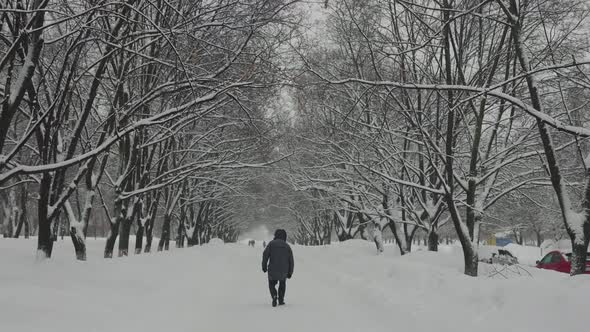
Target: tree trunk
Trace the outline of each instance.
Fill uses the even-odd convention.
[[[71,227],[70,230],[70,234],[74,247],[77,260],[86,261],[87,257],[86,250],[85,239],[81,236],[84,236],[75,228],[77,227]]]
[[[535,231],[537,247],[540,247],[543,241],[542,235],[541,232],[537,231]]]
[[[152,230],[153,229],[149,228],[147,229],[146,230],[146,244],[144,249],[144,253],[149,253],[151,252],[151,248],[153,237]]]
[[[570,274],[572,275],[584,274],[586,271],[587,267],[586,267],[588,246],[589,244],[588,237],[586,237],[585,243],[578,243],[573,241],[572,247],[571,268]]]
[[[190,237],[187,242],[188,242],[189,246],[192,246],[199,245],[200,235],[200,227],[198,223],[196,223],[193,228],[192,231],[192,233]]]
[[[43,174],[39,188],[38,215],[38,245],[37,258],[50,258],[52,253],[53,246],[52,229],[52,222],[48,219],[49,191],[51,178],[47,173]]]
[[[586,172],[586,185],[583,205],[585,212],[579,216],[584,219],[578,221],[582,223],[581,228],[581,232],[575,232],[569,227],[566,228],[571,239],[572,247],[571,269],[570,274],[572,275],[584,274],[589,269],[586,265],[588,258],[588,252],[590,240],[590,168]]]
[[[25,221],[24,228],[24,233],[25,239],[29,239],[30,235],[30,224],[28,218],[28,216]]]
[[[65,224],[66,221],[62,221],[64,222],[60,222],[59,235],[60,233],[61,240],[64,240],[65,234],[65,230],[67,226]]]
[[[197,231],[196,230],[196,225],[195,225],[190,233],[190,237],[187,233],[187,246],[190,247],[191,247],[197,244],[198,240],[196,238]]]
[[[381,231],[377,231],[379,232],[374,236],[374,241],[378,252],[382,252],[384,251],[384,247],[382,235]]]
[[[180,221],[178,226],[177,228],[176,247],[177,248],[183,248],[184,246],[184,241],[185,237],[184,230],[184,225],[183,221]]]
[[[120,219],[116,217],[116,222],[110,222],[110,228],[105,245],[104,258],[112,258],[115,244],[118,235]]]
[[[18,224],[14,233],[14,238],[19,238],[20,234],[25,223],[27,218],[26,208],[27,194],[27,189],[25,185],[21,186],[20,205],[19,209],[20,209]]]
[[[412,246],[413,240],[414,242],[416,231],[417,233],[418,228],[417,226],[413,226],[412,230],[408,231],[409,224],[404,224],[403,227],[406,246],[405,250],[407,254],[408,253],[411,252]],[[418,243],[419,245],[419,240]]]
[[[155,216],[151,216],[149,220],[146,223],[145,229],[146,237],[146,242],[144,250],[144,253],[149,253],[151,252],[151,248],[153,237],[153,229]]]
[[[474,232],[472,224],[465,225],[460,216],[455,203],[454,190],[455,183],[454,174],[454,166],[455,156],[454,154],[456,131],[455,127],[456,121],[454,94],[453,90],[447,90],[447,108],[445,154],[445,172],[448,190],[446,190],[444,196],[447,207],[462,247],[464,256],[465,274],[471,276],[477,276],[477,253],[474,249],[474,243],[472,240]],[[445,24],[443,30],[443,50],[445,75],[445,82],[448,86],[453,84],[453,71],[455,68],[452,60],[451,47],[451,22],[453,18],[450,14],[454,14],[450,0],[443,0],[443,20]]]
[[[461,221],[453,199],[452,193],[448,193],[444,195],[449,208],[449,212],[451,215],[451,220],[453,221],[459,240],[461,244],[464,257],[464,274],[471,276],[476,277],[478,272],[478,256],[477,249],[474,248],[476,244],[469,239],[469,234],[464,232],[461,224],[460,226]]]
[[[25,222],[26,216],[25,217],[25,212],[24,210],[20,210],[22,211],[19,216],[19,220],[15,231],[13,237],[18,239],[19,237]]]
[[[478,274],[478,256],[477,252],[474,251],[472,247],[468,247],[463,249],[464,253],[464,259],[465,267],[464,272],[466,275],[476,277]]]
[[[135,254],[141,254],[142,250],[143,242],[143,236],[145,227],[142,225],[141,221],[138,221],[137,226],[136,236],[135,249]]]
[[[438,251],[439,237],[439,236],[435,230],[430,230],[430,231],[428,234],[428,251]]]
[[[8,209],[9,212],[5,230],[4,237],[7,238],[11,238],[15,237],[16,231],[16,226],[20,219],[20,211],[16,205],[16,199],[13,192],[9,196],[11,197]]]
[[[59,216],[55,218],[54,219],[52,223],[52,231],[51,229],[52,234],[52,238],[55,243],[59,237],[59,232],[61,225],[62,221],[60,217]]]
[[[120,232],[118,246],[118,257],[128,256],[129,246],[129,239],[131,227],[131,221],[126,218],[120,223]]]
[[[518,245],[523,245],[523,240],[522,231],[520,230],[513,230],[513,234],[516,242]]]
[[[168,250],[169,245],[170,229],[171,215],[167,213],[164,217],[164,223],[163,221],[161,236],[158,244],[158,248],[157,251],[162,251],[163,249]]]
[[[398,226],[395,222],[392,221],[388,224],[394,236],[396,244],[397,244],[400,251],[400,255],[404,255],[409,252],[407,251],[408,247],[406,243],[405,238],[404,236],[400,236],[401,231]]]
[[[351,237],[350,234],[343,230],[342,230],[336,235],[338,236],[338,240],[341,242],[352,239],[352,235]]]
[[[40,258],[50,258],[52,253],[53,245],[54,241],[52,237],[51,224],[47,217],[42,215],[44,211],[40,211],[39,221],[38,236],[38,253],[37,253]]]

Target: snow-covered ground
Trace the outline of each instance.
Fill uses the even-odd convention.
[[[89,239],[89,262],[75,262],[70,242],[58,242],[53,259],[41,262],[34,261],[34,240],[0,239],[0,331],[208,331],[434,331],[587,331],[589,326],[587,312],[590,301],[590,275],[571,278],[564,274],[527,268],[533,277],[522,271],[521,275],[503,270],[508,279],[497,274],[491,279],[492,266],[481,264],[481,278],[472,278],[462,275],[462,256],[454,248],[442,246],[439,253],[419,251],[400,258],[392,246],[388,246],[385,253],[377,255],[371,243],[355,240],[324,247],[294,247],[296,263],[294,276],[287,284],[287,307],[271,308],[265,277],[260,269],[261,248],[238,244],[214,245],[106,260],[100,258],[104,241]]]

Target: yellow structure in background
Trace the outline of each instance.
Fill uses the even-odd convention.
[[[489,238],[487,242],[488,242],[488,245],[492,246],[496,246],[496,238],[497,237],[493,236]]]

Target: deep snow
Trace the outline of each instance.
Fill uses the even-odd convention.
[[[590,275],[571,278],[564,274],[527,268],[534,277],[507,274],[510,279],[487,277],[494,268],[484,264],[480,265],[481,278],[473,278],[462,275],[462,257],[456,248],[442,246],[439,253],[419,251],[400,258],[394,247],[388,246],[383,254],[377,255],[373,243],[355,240],[324,247],[294,247],[295,273],[287,285],[287,307],[271,308],[266,279],[260,269],[261,247],[252,248],[242,244],[208,245],[167,252],[105,260],[100,258],[104,242],[100,240],[89,240],[89,261],[81,263],[74,260],[70,242],[66,241],[56,243],[54,258],[41,262],[34,261],[35,240],[0,239],[0,331],[7,331],[199,331],[428,331],[555,331],[560,330],[583,331],[588,329],[587,311],[590,293]]]

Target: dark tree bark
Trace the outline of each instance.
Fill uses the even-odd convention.
[[[18,223],[16,229],[14,233],[14,238],[19,238],[21,232],[23,227],[26,222],[27,216],[26,208],[27,194],[27,189],[25,185],[24,184],[21,188],[20,203],[20,211]]]
[[[185,237],[186,236],[185,231],[185,221],[187,217],[187,208],[185,207],[181,207],[180,217],[178,221],[178,225],[176,230],[176,234],[175,243],[176,248],[182,248],[184,247]]]
[[[25,239],[29,239],[30,235],[30,224],[28,218],[28,216],[25,221],[24,228],[24,235]]]
[[[169,248],[170,232],[171,215],[167,213],[164,217],[164,223],[163,221],[161,236],[158,245],[158,251],[167,250]]]
[[[390,220],[388,225],[394,237],[396,243],[400,251],[400,255],[404,255],[409,252],[407,250],[407,245],[405,242],[405,236],[402,232],[399,225],[395,222]],[[390,214],[389,198],[389,194],[382,194],[382,206],[385,212]],[[405,214],[402,211],[402,219],[405,218]],[[388,192],[384,188],[384,192]]]
[[[400,251],[400,255],[404,255],[408,253],[408,244],[403,244],[406,242],[402,240],[401,236],[403,236],[401,231],[396,223],[392,221],[391,220],[388,224],[392,233],[394,236],[395,242],[397,245]],[[410,250],[411,248],[411,243],[410,245]]]
[[[184,246],[185,235],[184,232],[184,224],[181,220],[177,228],[176,244],[176,248],[183,248]]]
[[[146,242],[144,250],[144,253],[149,253],[151,252],[151,248],[153,237],[153,223],[149,223],[147,224],[146,225],[146,231],[145,229],[146,237]]]
[[[447,110],[445,151],[446,155],[445,172],[448,189],[445,193],[445,201],[463,250],[464,258],[464,273],[469,276],[477,276],[478,272],[478,257],[477,252],[473,247],[470,236],[472,229],[469,229],[467,234],[464,232],[463,225],[455,204],[454,189],[454,162],[455,158],[454,154],[456,129],[455,130],[456,117],[453,90],[447,90]],[[443,30],[443,48],[445,76],[445,82],[448,86],[453,84],[453,74],[454,66],[451,53],[451,31],[450,24],[451,20],[452,6],[449,0],[443,0],[443,20],[445,23]]]
[[[438,251],[439,237],[439,236],[436,231],[432,230],[431,230],[428,235],[428,250],[431,251]]]
[[[110,228],[105,245],[104,258],[112,258],[113,256],[114,248],[116,240],[118,236],[120,219],[118,218],[117,217],[115,222],[109,222]]]
[[[516,243],[519,245],[523,245],[523,237],[522,230],[513,230],[513,234],[515,238]]]
[[[159,192],[156,196],[155,200],[153,203],[151,211],[149,214],[145,223],[146,244],[144,249],[144,253],[150,253],[151,251],[152,242],[153,238],[153,230],[156,214],[157,216],[157,209],[159,197]]]
[[[143,239],[144,231],[145,227],[144,227],[139,219],[138,218],[136,235],[135,250],[135,254],[141,254],[143,245]]]
[[[39,191],[40,197],[38,204],[38,251],[37,255],[42,257],[49,258],[51,257],[53,247],[52,228],[51,222],[48,218],[49,188],[51,179],[48,173],[42,175]]]
[[[411,229],[409,224],[405,223],[403,225],[405,241],[406,245],[405,252],[407,253],[411,252],[412,246],[413,240],[414,242],[416,231],[417,233],[418,227],[416,226],[412,226]],[[418,239],[418,243],[419,245],[419,241]]]
[[[541,232],[537,230],[535,230],[536,240],[537,247],[540,247],[543,241],[543,238]]]
[[[127,213],[127,209],[125,204],[121,198],[120,199],[121,190],[119,187],[115,192],[116,198],[114,204],[114,221],[109,219],[109,225],[110,227],[105,246],[104,258],[112,258],[114,250],[115,243],[119,233],[120,223],[124,220]]]
[[[352,239],[352,235],[351,237],[350,234],[346,232],[339,232],[337,236],[338,236],[339,241],[341,242]]]
[[[582,234],[577,234],[572,230],[568,230],[572,243],[572,267],[570,273],[572,275],[584,274],[589,268],[587,265],[588,259],[588,253],[590,241],[590,168],[586,172],[586,185],[583,205],[585,212],[585,214],[582,226]]]
[[[572,246],[572,254],[571,261],[572,267],[570,273],[572,275],[584,274],[587,269],[587,255],[589,243],[588,239],[588,235],[584,244],[574,243]]]
[[[126,218],[120,224],[120,230],[118,246],[118,257],[128,256],[129,246],[129,240],[131,225],[131,221]]]
[[[357,218],[359,222],[359,227],[358,225],[357,231],[361,238],[361,239],[365,240],[369,240],[368,239],[366,232],[365,233],[366,229],[367,221],[361,212],[357,212],[356,214],[356,218]]]
[[[85,242],[78,239],[78,235],[76,230],[73,226],[70,229],[70,236],[72,240],[74,247],[75,253],[77,260],[85,261],[87,259]]]

